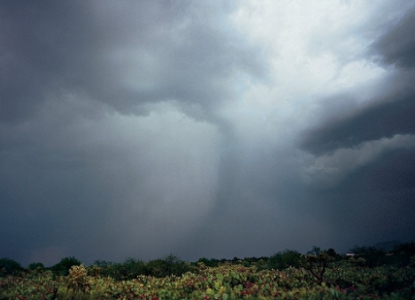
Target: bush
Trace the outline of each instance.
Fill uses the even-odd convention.
[[[116,275],[118,271],[119,267],[120,264],[117,264],[113,262],[109,262],[102,260],[95,260],[92,266],[88,267],[88,273],[92,275],[93,276],[110,277],[116,279]]]
[[[34,262],[34,263],[29,264],[28,269],[31,270],[35,270],[39,271],[41,270],[45,270],[45,268],[43,264],[43,263],[38,262]]]
[[[218,267],[220,261],[216,259],[208,259],[204,257],[201,257],[197,262],[197,266],[200,263],[207,267]]]
[[[88,281],[87,271],[85,267],[82,265],[78,265],[80,266],[72,266],[69,270],[69,274],[66,279],[67,283],[66,284],[67,289],[72,291],[74,293],[80,292],[85,293],[90,290],[90,285]]]
[[[159,259],[150,261],[146,266],[146,275],[157,277],[176,276],[180,276],[188,272],[195,272],[199,269],[195,267],[180,260],[177,256],[170,254],[163,259]]]
[[[275,254],[269,258],[267,263],[269,269],[276,269],[280,270],[284,269],[288,267],[298,267],[301,256],[302,255],[298,252],[293,250],[285,250],[284,252],[280,252]]]
[[[393,249],[393,253],[390,258],[391,258],[392,262],[401,266],[406,266],[410,264],[412,256],[413,258],[415,254],[415,242],[408,242],[410,243],[405,243],[397,246]]]
[[[319,250],[314,252],[318,254],[308,254],[302,257],[300,263],[301,267],[308,271],[314,278],[315,282],[322,285],[324,280],[324,274],[330,262],[336,260],[326,252],[321,251]]]
[[[67,258],[63,258],[60,262],[53,266],[52,267],[51,269],[55,275],[63,276],[67,276],[69,273],[69,269],[73,266],[77,266],[82,264],[81,261],[80,261],[74,257],[65,257]]]
[[[147,268],[144,262],[140,260],[132,258],[128,258],[122,263],[107,262],[100,260],[95,261],[93,265],[88,268],[88,273],[94,276],[109,277],[119,281],[124,280],[129,280],[137,278],[137,276],[141,275],[145,275],[147,272]]]
[[[358,257],[362,257],[365,261],[367,267],[372,268],[377,267],[383,265],[387,262],[388,257],[387,259],[386,253],[382,250],[372,247],[356,247],[351,250],[351,251],[357,255]]]
[[[116,265],[117,275],[115,279],[120,280],[129,280],[137,278],[137,276],[145,274],[146,269],[145,266],[144,262],[138,259],[131,258],[127,258],[124,263],[120,265]]]
[[[0,277],[3,277],[9,275],[16,275],[22,271],[23,271],[23,269],[19,263],[11,259],[5,258],[1,258],[0,261]]]

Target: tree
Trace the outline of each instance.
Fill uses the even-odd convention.
[[[122,265],[116,265],[116,269],[121,273],[116,275],[122,275],[122,280],[130,280],[136,278],[137,278],[137,276],[145,274],[146,268],[145,264],[142,260],[131,258],[127,258]],[[119,279],[121,278],[117,278],[115,279]]]
[[[204,257],[200,258],[197,262],[198,263],[202,263],[207,267],[218,267],[220,261],[217,259],[208,259]]]
[[[312,246],[312,249],[307,252],[307,254],[315,255],[319,255],[321,251],[321,248],[316,246]]]
[[[162,259],[158,259],[150,261],[146,266],[147,268],[147,274],[156,277],[164,277],[174,275],[179,276],[185,273],[197,270],[197,268],[193,267],[189,264],[181,260],[177,256],[170,254]]]
[[[298,252],[294,250],[286,250],[282,252],[279,252],[271,256],[268,260],[268,267],[272,269],[276,269],[281,270],[288,267],[298,267],[301,256],[302,255]]]
[[[329,249],[325,251],[329,256],[337,260],[339,257],[339,256],[333,248],[329,248]]]
[[[415,242],[410,242],[408,243],[400,244],[393,249],[393,255],[392,253],[393,262],[402,266],[405,266],[411,263],[411,258],[415,257]]]
[[[323,252],[318,249],[320,251],[317,251],[313,252],[318,254],[308,254],[303,257],[301,263],[300,261],[300,265],[312,275],[317,283],[321,285],[323,284],[324,280],[324,274],[327,268],[329,263],[334,260],[334,258],[330,256],[325,252]]]
[[[34,271],[44,271],[45,269],[44,265],[42,265],[44,264],[39,262],[36,262],[29,264],[28,269]]]
[[[23,271],[23,269],[19,263],[11,259],[7,258],[1,258],[0,261],[0,277],[6,276],[9,275],[15,275],[22,271]]]
[[[350,250],[358,256],[363,258],[366,262],[366,266],[372,268],[385,264],[386,260],[386,254],[383,250],[375,248],[376,247],[354,247],[354,248]]]
[[[69,274],[69,269],[73,266],[78,266],[82,264],[81,261],[80,261],[74,257],[67,257],[65,258],[64,258],[58,263],[53,266],[52,266],[51,270],[53,271],[55,275],[66,276]]]

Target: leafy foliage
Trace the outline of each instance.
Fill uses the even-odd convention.
[[[265,299],[369,299],[375,300],[410,299],[415,293],[415,273],[414,264],[403,267],[386,266],[373,268],[366,267],[359,267],[347,260],[328,262],[324,275],[324,279],[319,285],[311,273],[300,267],[296,268],[290,267],[283,270],[257,270],[255,266],[249,268],[239,264],[227,263],[217,267],[200,270],[196,273],[189,272],[177,277],[173,275],[159,278],[151,276],[140,275],[135,279],[118,281],[110,277],[90,276],[84,266],[75,266],[71,268],[68,277],[58,276],[54,278],[52,272],[47,271],[34,276],[30,273],[20,277],[8,276],[0,279],[0,299],[77,299],[81,300],[96,299],[106,300],[115,299],[175,300],[180,299],[204,300]]]
[[[129,258],[121,264],[102,261],[95,261],[94,265],[88,268],[89,273],[95,276],[110,277],[116,280],[132,280],[142,275],[155,277],[159,278],[169,276],[179,276],[185,273],[198,270],[195,266],[180,260],[177,256],[170,254],[164,258],[153,260],[147,263],[137,259]]]
[[[306,255],[303,257],[303,261],[301,262],[301,266],[311,274],[315,279],[316,283],[322,285],[324,281],[324,274],[330,262],[334,260],[333,257],[329,256],[326,252],[320,252],[320,251],[316,253],[318,254],[310,254]]]
[[[66,282],[67,280],[66,286],[68,290],[72,290],[75,294],[77,292],[82,292],[84,293],[88,291],[90,287],[87,275],[87,272],[86,268],[82,265],[78,265],[80,266],[72,266],[69,271],[69,275],[67,277]]]
[[[55,272],[65,270],[68,265],[79,261],[73,258],[67,258],[51,268],[38,271],[41,265],[30,264],[31,271],[10,273],[0,278],[0,299],[25,300],[29,299],[40,300],[69,299],[76,300],[110,300],[115,299],[174,300],[178,299],[199,300],[227,300],[244,299],[252,300],[281,299],[310,299],[335,299],[384,300],[412,299],[415,294],[415,257],[413,244],[401,245],[392,252],[381,256],[375,265],[367,263],[366,258],[373,254],[363,251],[351,258],[339,255],[332,249],[324,251],[315,246],[307,255],[301,256],[298,252],[289,250],[280,252],[269,258],[259,258],[220,260],[216,266],[208,266],[213,260],[202,259],[192,265],[183,261],[173,255],[146,263],[136,259],[128,259],[122,264],[102,261],[97,261],[91,266],[87,268],[79,264],[70,266],[67,275],[60,275]],[[21,270],[20,265],[13,264],[11,260],[1,259],[2,263],[7,262],[14,269]]]
[[[31,270],[35,270],[40,271],[45,270],[45,268],[43,264],[43,263],[38,262],[34,262],[34,263],[29,264],[28,269]]]
[[[208,259],[204,257],[202,258],[200,258],[197,262],[197,264],[202,264],[207,267],[218,267],[220,262],[219,260],[215,259]]]
[[[371,267],[371,268],[379,266],[384,264],[387,263],[388,257],[384,254],[386,254],[383,250],[372,247],[356,247],[352,249],[352,250],[355,254],[364,259],[367,267]]]
[[[281,270],[290,267],[298,267],[301,258],[301,254],[299,252],[292,250],[286,250],[286,251],[275,254],[269,258],[268,263],[269,268]]]
[[[113,273],[113,275],[115,270],[115,274],[114,278],[118,280],[130,280],[136,278],[140,275],[144,274],[146,271],[145,263],[140,260],[129,258],[122,264],[116,264],[112,266]]]
[[[56,264],[51,268],[55,275],[67,276],[69,273],[69,271],[72,266],[76,266],[81,265],[81,262],[77,259],[74,257],[65,257],[67,258],[63,258],[60,262]]]
[[[1,258],[0,261],[0,277],[6,276],[9,275],[16,275],[22,271],[23,269],[19,263],[11,259],[5,258]]]
[[[162,259],[154,260],[149,262],[147,265],[148,275],[156,277],[179,276],[187,272],[195,271],[195,268],[181,260],[176,256],[171,254]]]

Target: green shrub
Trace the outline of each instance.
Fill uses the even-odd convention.
[[[16,275],[22,271],[23,271],[23,269],[19,263],[11,259],[7,258],[1,258],[0,261],[0,277],[3,277],[9,275]]]
[[[308,271],[314,278],[315,282],[321,285],[325,284],[324,281],[324,274],[328,267],[330,262],[334,261],[334,258],[325,252],[320,251],[316,251],[317,254],[309,254],[302,256],[300,263],[301,267]]]
[[[397,264],[401,266],[405,266],[409,265],[411,261],[411,256],[412,258],[415,254],[415,242],[408,242],[410,243],[405,243],[397,246],[393,249],[392,253],[389,257],[395,265],[396,264]]]
[[[179,259],[177,256],[171,254],[162,259],[158,259],[150,261],[146,266],[146,275],[148,275],[160,278],[174,275],[175,276],[180,276],[188,272],[195,272],[199,269]]]
[[[45,270],[45,268],[43,264],[43,263],[38,262],[34,262],[34,263],[29,264],[28,269],[31,270],[36,270],[38,271]]]
[[[69,270],[69,274],[66,279],[66,285],[67,289],[72,291],[74,293],[80,292],[85,293],[89,291],[90,291],[90,285],[88,281],[87,271],[85,267],[82,265],[78,265],[80,266],[72,266]]]
[[[200,263],[207,267],[218,267],[220,261],[216,259],[208,259],[204,257],[201,257],[197,262],[197,266]]]
[[[106,277],[110,277],[115,279],[117,270],[116,265],[120,265],[113,262],[109,262],[102,260],[95,260],[92,266],[88,267],[88,273],[94,276],[99,277],[97,276]]]
[[[88,268],[88,272],[93,276],[110,277],[118,281],[136,279],[140,275],[144,275],[149,272],[147,272],[147,268],[144,262],[138,259],[128,258],[122,263],[107,262],[102,260],[95,261],[93,265]]]
[[[357,255],[358,257],[362,257],[365,261],[366,262],[366,266],[370,268],[373,268],[386,264],[388,258],[383,250],[378,249],[374,247],[356,247],[351,250],[351,251]]]
[[[146,270],[145,264],[142,260],[131,258],[129,258],[124,261],[124,263],[119,265],[115,265],[117,271],[117,275],[115,279],[120,280],[128,280],[137,278],[137,276],[145,274]]]
[[[269,269],[274,269],[281,270],[290,267],[298,267],[301,256],[302,255],[298,252],[293,250],[285,250],[284,252],[280,252],[275,254],[269,258],[267,263]]]
[[[73,266],[77,266],[82,264],[81,261],[80,261],[74,257],[67,257],[65,258],[64,258],[58,263],[53,266],[52,267],[51,269],[55,275],[63,276],[67,276],[69,273],[69,269]]]

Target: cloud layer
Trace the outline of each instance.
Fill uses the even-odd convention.
[[[316,245],[344,251],[354,246],[393,239],[413,240],[415,176],[414,68],[415,46],[413,34],[415,6],[407,1],[328,1],[308,2],[265,1],[261,6],[254,1],[213,3],[209,1],[90,1],[60,2],[43,0],[38,2],[6,1],[0,4],[0,77],[0,221],[0,238],[5,241],[0,254],[27,264],[38,260],[50,266],[66,256],[75,256],[88,264],[97,259],[121,261],[128,257],[151,259],[174,253],[189,261],[203,256],[220,258],[269,255],[288,248],[305,251]]]

